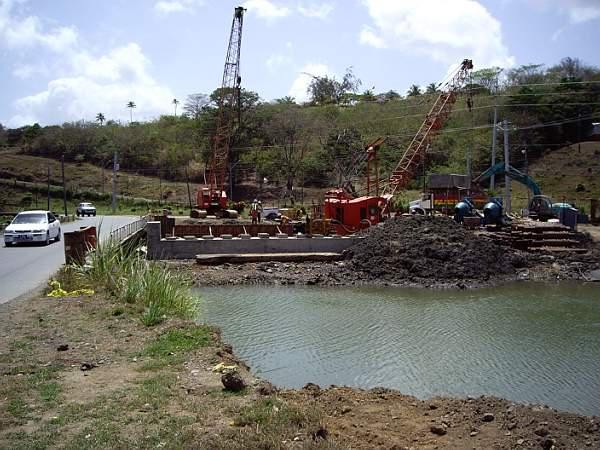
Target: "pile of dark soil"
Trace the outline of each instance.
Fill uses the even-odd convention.
[[[448,217],[403,216],[388,221],[382,226],[371,228],[364,239],[349,249],[347,257],[354,269],[362,272],[371,280],[376,279],[394,283],[419,282],[428,281],[433,283],[446,282],[464,282],[469,284],[473,282],[482,282],[496,278],[514,276],[516,269],[527,266],[527,260],[521,252],[497,244],[466,229]]]

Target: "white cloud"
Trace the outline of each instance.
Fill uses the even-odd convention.
[[[13,76],[23,79],[39,74],[50,80],[45,89],[17,99],[13,102],[15,112],[8,122],[9,126],[19,126],[34,122],[49,124],[86,119],[91,121],[99,111],[108,118],[128,120],[127,102],[133,100],[138,107],[135,113],[138,120],[153,118],[160,114],[172,112],[171,103],[174,96],[170,89],[159,84],[150,73],[151,64],[139,45],[133,42],[113,48],[104,54],[98,56],[87,50],[78,39],[77,32],[71,27],[57,27],[47,31],[40,19],[34,16],[22,17],[14,10],[15,6],[28,0],[0,0],[0,48],[5,47],[14,60]],[[61,54],[37,52],[40,46]],[[29,57],[27,49],[32,49],[33,58]],[[192,0],[179,0],[190,5]],[[22,61],[23,56],[28,56],[27,62]]]
[[[309,97],[307,91],[308,87],[313,79],[313,76],[319,76],[321,77],[327,75],[332,77],[333,73],[326,64],[310,63],[304,66],[292,84],[288,93],[288,95],[294,98],[299,103],[308,101]]]
[[[538,9],[538,10],[555,12],[567,16],[571,24],[577,24],[597,19],[600,19],[600,0],[526,0],[528,4]],[[510,3],[517,8],[522,0],[504,0],[505,2]]]
[[[192,11],[194,7],[202,6],[204,4],[204,0],[162,0],[155,3],[154,8],[158,13],[167,14],[177,12],[185,12]]]
[[[25,64],[17,63],[14,67],[12,73],[14,77],[24,80],[29,79],[36,75],[43,76],[48,76],[49,70],[44,63],[34,64]]]
[[[249,13],[256,14],[258,17],[266,19],[277,19],[282,18],[288,16],[291,12],[290,8],[284,6],[280,6],[269,0],[248,0],[243,3],[243,7],[247,9]]]
[[[21,48],[31,48],[37,46],[41,46],[56,52],[62,52],[71,48],[76,44],[78,37],[77,31],[72,27],[56,27],[46,32],[43,25],[38,17],[32,16],[21,18],[12,15],[11,11],[15,4],[24,2],[22,1],[0,0],[0,46],[4,46],[10,49]]]
[[[297,10],[303,15],[307,17],[322,19],[327,18],[334,8],[333,4],[327,3],[323,3],[319,4],[315,3],[311,3],[305,7],[303,3],[299,3]]]
[[[488,10],[475,0],[457,0],[441,2],[437,0],[363,0],[373,21],[373,25],[364,27],[359,36],[360,43],[378,48],[398,48],[403,51],[424,54],[438,61],[449,64],[471,57],[478,68],[497,65],[507,67],[514,65],[515,59],[509,53],[503,42],[500,22],[492,16]]]
[[[102,112],[108,119],[117,119],[128,120],[129,114],[125,105],[130,99],[136,103],[137,120],[145,120],[171,111],[171,102],[174,96],[170,89],[160,85],[148,72],[150,63],[143,53],[139,45],[132,43],[114,49],[105,55],[96,58],[84,51],[80,51],[71,58],[69,75],[51,80],[45,90],[18,99],[14,103],[17,113],[9,122],[12,126],[23,125],[16,122],[26,119],[28,124],[34,121],[44,124],[85,119],[92,120],[98,112]]]
[[[597,0],[561,0],[558,5],[567,11],[569,18],[572,23],[580,23],[600,18],[600,2]]]
[[[284,52],[274,54],[270,55],[266,61],[266,66],[270,73],[275,73],[283,67],[292,65],[293,61],[293,44],[290,42],[286,42]]]

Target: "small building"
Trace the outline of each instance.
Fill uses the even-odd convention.
[[[481,208],[488,201],[488,197],[478,189],[472,188],[471,178],[466,175],[460,174],[433,174],[428,177],[427,192],[433,194],[433,201],[434,209],[448,214],[452,214],[457,203],[463,200],[466,196],[470,197],[477,208]]]

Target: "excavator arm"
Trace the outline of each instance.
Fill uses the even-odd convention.
[[[489,168],[472,181],[475,183],[479,183],[488,179],[493,175],[508,175],[511,179],[524,185],[531,190],[534,195],[542,195],[539,185],[530,177],[512,166],[509,165],[508,172],[506,171],[504,162],[499,162]]]

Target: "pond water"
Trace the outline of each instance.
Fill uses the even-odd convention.
[[[535,283],[516,283],[504,287],[464,291],[393,288],[244,287],[203,288],[198,291],[202,297],[201,321],[221,327],[224,341],[233,344],[235,353],[249,364],[254,372],[280,386],[300,387],[310,381],[326,387],[331,384],[368,388],[383,386],[422,398],[438,395],[459,396],[489,394],[521,402],[546,404],[561,410],[600,415],[600,285],[574,283],[539,284]]]

